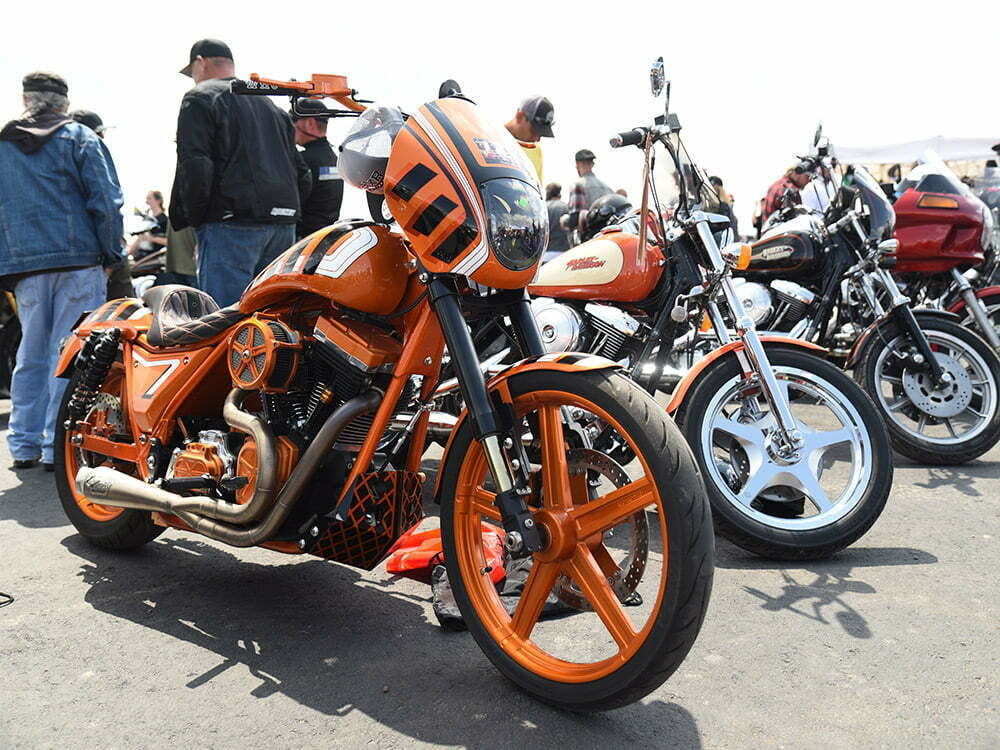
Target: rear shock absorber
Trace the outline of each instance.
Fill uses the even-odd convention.
[[[68,430],[79,420],[85,417],[95,402],[101,387],[116,357],[121,336],[121,329],[113,328],[100,332],[92,332],[82,348],[78,364],[82,374],[71,397],[68,407],[68,418],[65,426]]]

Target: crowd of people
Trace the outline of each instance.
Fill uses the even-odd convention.
[[[52,377],[62,341],[83,312],[94,309],[108,299],[134,296],[133,265],[165,248],[165,262],[155,282],[194,285],[224,307],[235,304],[252,278],[298,239],[338,220],[344,192],[337,156],[326,135],[331,112],[319,100],[301,99],[290,113],[279,108],[269,97],[234,96],[235,62],[227,43],[205,38],[191,46],[188,63],[179,72],[195,82],[180,103],[176,136],[176,169],[168,207],[159,189],[146,193],[148,227],[123,240],[123,194],[101,117],[91,110],[69,110],[69,87],[62,75],[46,72],[30,72],[22,81],[23,115],[7,123],[0,134],[0,221],[0,290],[13,292],[22,333],[11,384],[12,407],[7,440],[16,470],[41,464],[52,471],[55,419],[67,381]],[[550,220],[549,258],[594,234],[594,217],[606,221],[631,207],[624,190],[615,191],[594,173],[595,153],[583,148],[574,154],[578,179],[563,198],[563,186],[551,182],[544,187]],[[552,138],[556,111],[548,97],[532,96],[523,100],[505,127],[519,143],[543,182],[543,138]]]

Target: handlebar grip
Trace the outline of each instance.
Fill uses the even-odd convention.
[[[242,95],[279,96],[302,96],[303,92],[298,89],[273,85],[250,80],[234,79],[231,83],[231,90],[233,94]]]
[[[612,137],[609,142],[612,148],[617,148],[633,145],[637,145],[641,144],[646,134],[646,129],[637,127],[629,131],[619,133]]]

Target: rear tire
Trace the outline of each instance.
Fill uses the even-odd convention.
[[[100,520],[87,514],[82,506],[86,501],[75,489],[75,462],[69,458],[75,454],[75,448],[69,444],[70,432],[63,426],[68,417],[68,405],[80,376],[79,372],[75,372],[66,389],[59,411],[54,446],[55,479],[60,500],[66,514],[80,535],[96,546],[114,550],[130,550],[141,546],[153,540],[163,532],[164,528],[155,524],[149,512],[125,508],[115,515],[108,513],[107,520]]]

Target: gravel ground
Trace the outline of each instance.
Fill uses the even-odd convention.
[[[321,561],[258,550],[239,550],[172,531],[135,554],[113,554],[90,547],[75,533],[59,507],[51,473],[10,471],[6,442],[0,439],[0,589],[17,598],[0,612],[0,748],[278,747],[636,747],[711,748],[930,747],[995,748],[1000,746],[998,703],[1000,524],[1000,447],[965,467],[918,467],[897,456],[893,493],[881,519],[867,536],[829,561],[792,566],[763,561],[719,540],[714,593],[705,625],[689,657],[672,679],[640,704],[595,717],[564,714],[529,699],[501,679],[467,634],[444,633],[435,622],[425,585],[391,578],[381,567],[368,574]],[[0,400],[0,427],[5,427],[10,402]]]

